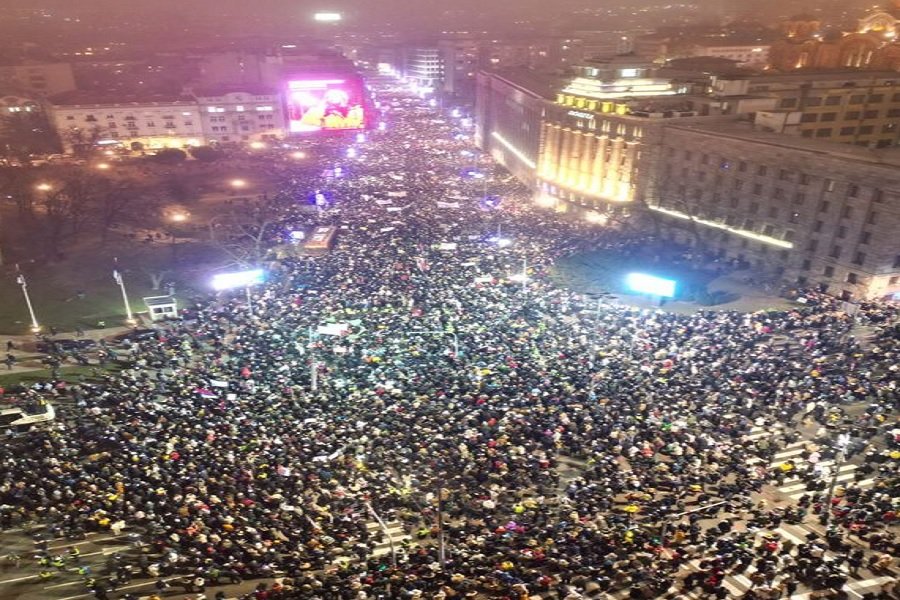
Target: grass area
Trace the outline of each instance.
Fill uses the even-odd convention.
[[[185,284],[197,279],[192,270],[215,258],[191,244],[179,244],[177,265],[173,263],[174,253],[171,245],[167,244],[128,241],[106,249],[78,248],[69,252],[64,260],[52,263],[38,264],[21,263],[21,270],[27,279],[28,290],[38,323],[45,332],[52,326],[61,331],[73,331],[78,327],[85,329],[125,325],[126,315],[121,291],[113,277],[114,259],[118,257],[118,267],[123,276],[132,312],[136,313],[146,311],[141,298],[148,296],[164,295],[166,290],[153,290],[151,274],[166,271],[164,279],[176,281],[176,290],[181,293],[188,289]],[[16,274],[10,269],[3,278],[6,284],[0,287],[0,334],[15,335],[30,334],[31,321],[21,288],[16,282]]]
[[[48,381],[53,377],[49,369],[42,370],[0,374],[0,386],[9,391],[18,386],[27,387],[36,383]],[[122,367],[114,363],[102,368],[91,366],[66,366],[60,368],[60,376],[62,380],[71,383],[78,383],[82,378],[93,379],[93,369],[98,369],[102,372],[110,373],[120,371]]]

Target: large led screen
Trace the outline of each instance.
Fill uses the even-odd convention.
[[[295,133],[329,130],[362,129],[365,125],[361,90],[355,85],[340,79],[321,80],[292,80],[287,83],[287,104],[289,131]]]

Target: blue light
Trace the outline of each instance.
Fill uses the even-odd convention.
[[[639,273],[631,273],[626,276],[625,281],[627,287],[634,292],[643,293],[663,297],[670,298],[674,297],[676,288],[676,281],[657,277],[650,275]]]
[[[220,291],[240,287],[248,287],[252,285],[263,283],[265,278],[265,271],[260,269],[246,271],[217,274],[213,276],[212,283],[213,289]]]

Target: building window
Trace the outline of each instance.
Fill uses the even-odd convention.
[[[754,184],[753,189],[753,194],[757,195],[761,195],[762,193],[762,185],[757,183],[758,184]]]
[[[856,273],[850,272],[849,272],[846,279],[847,283],[854,284],[858,283],[858,278]]]
[[[825,100],[825,105],[830,106],[841,105],[841,96],[828,96]]]
[[[792,108],[796,106],[797,102],[797,98],[783,98],[780,103],[780,108]]]
[[[797,192],[794,194],[793,203],[796,205],[801,205],[804,203],[805,199],[805,193],[801,192]]]
[[[893,264],[893,268],[900,268],[900,254],[898,254],[895,258]]]
[[[749,204],[748,209],[748,213],[753,214],[757,214],[759,207],[759,203],[754,201]]]
[[[765,225],[763,229],[762,233],[768,236],[772,236],[774,232],[774,227],[771,225]]]
[[[870,241],[871,236],[871,232],[867,231],[863,231],[860,235],[859,240],[859,244],[868,244]]]
[[[741,172],[746,172],[747,169],[747,165],[745,161],[740,161],[738,165],[738,171]]]
[[[870,94],[869,98],[869,102],[872,103],[881,103],[884,99],[884,95],[882,94]]]
[[[824,189],[825,187],[825,191],[829,192],[833,192],[835,187],[835,181],[831,179],[826,179]]]
[[[778,208],[774,206],[770,206],[768,212],[768,217],[773,219],[777,219],[778,217]]]
[[[773,198],[776,199],[782,199],[784,196],[784,190],[780,188],[776,188],[773,192]]]
[[[832,128],[820,128],[822,129],[817,129],[815,133],[815,137],[822,138],[830,137],[833,131]]]
[[[855,127],[842,127],[840,130],[840,135],[852,135],[855,133],[856,129]]]
[[[155,127],[155,122],[151,121],[147,121],[146,124],[147,127]]]
[[[863,104],[865,100],[865,95],[860,94],[858,95],[854,95],[850,96],[848,103],[851,104]]]
[[[847,195],[848,197],[855,198],[858,196],[859,191],[859,187],[855,184],[850,184],[849,186],[848,184]]]
[[[823,275],[826,277],[832,277],[834,274],[834,267],[830,266],[826,266],[823,271]]]
[[[795,231],[791,230],[786,230],[783,236],[783,240],[786,241],[793,241],[795,237]]]
[[[853,120],[858,120],[860,117],[860,112],[858,111],[849,111],[845,113],[844,120],[848,121]]]
[[[801,264],[801,270],[808,271],[810,270],[811,266],[811,260],[807,259],[804,259]]]
[[[860,266],[864,265],[866,258],[866,254],[863,252],[857,252],[854,257],[854,261],[853,259],[854,264],[860,265]]]
[[[796,212],[792,212],[789,217],[789,222],[793,224],[795,224],[799,223],[799,221],[800,213]]]
[[[874,130],[874,126],[868,125],[864,125],[866,126],[860,126],[858,131],[860,135],[865,135],[872,134]]]
[[[848,219],[852,217],[852,214],[853,210],[851,206],[844,206],[844,207],[841,214],[842,218]]]
[[[879,189],[874,189],[872,195],[872,201],[876,203],[881,203],[883,200],[883,195],[881,190]]]
[[[836,120],[837,113],[833,112],[828,112],[830,113],[822,113],[820,121],[823,122],[832,122]]]
[[[876,110],[866,110],[863,115],[864,119],[874,119],[878,118],[878,111]]]
[[[846,236],[847,230],[846,226],[843,226],[843,225],[838,227],[836,235],[837,238],[842,239]]]
[[[822,213],[826,213],[829,211],[830,207],[830,202],[828,201],[821,201],[819,207],[819,212]]]
[[[818,240],[816,239],[812,239],[808,241],[807,246],[807,251],[811,252],[815,252],[817,250],[818,246]]]
[[[763,165],[759,165],[757,169],[757,173],[755,173],[759,176],[766,176],[767,172],[767,167]]]
[[[810,129],[801,132],[803,138],[804,137],[810,138],[814,136],[814,131]]]
[[[829,257],[837,259],[840,258],[841,254],[842,254],[842,250],[841,246],[837,245],[833,245],[829,253]]]

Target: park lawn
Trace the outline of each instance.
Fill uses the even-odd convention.
[[[47,332],[51,326],[62,332],[74,331],[76,327],[88,329],[126,325],[125,307],[121,291],[113,278],[114,257],[118,257],[118,265],[123,277],[132,313],[146,312],[142,297],[165,295],[165,290],[153,290],[150,273],[166,270],[165,280],[176,280],[179,293],[188,290],[197,279],[196,270],[221,259],[215,252],[205,251],[201,244],[179,244],[178,265],[171,263],[176,258],[169,244],[145,244],[141,242],[127,241],[107,250],[80,249],[72,250],[64,261],[40,265],[20,264],[21,269],[28,282],[28,291],[35,314],[43,332]],[[0,286],[0,335],[25,335],[31,333],[31,322],[21,287],[16,284],[16,274],[10,269],[3,278],[4,285]],[[84,298],[77,297],[79,290],[84,292]]]

